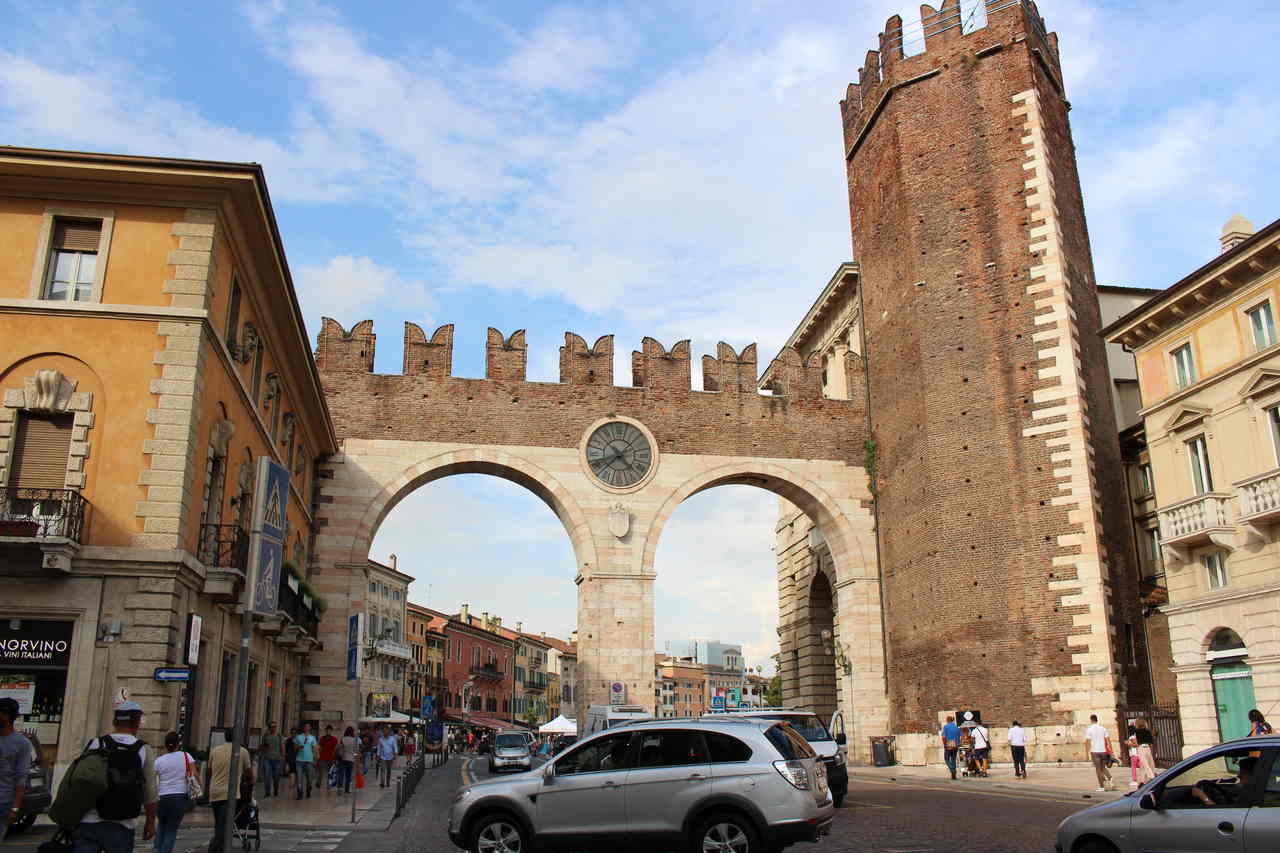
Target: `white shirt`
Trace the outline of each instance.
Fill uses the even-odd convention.
[[[973,739],[974,748],[979,749],[989,748],[989,734],[987,729],[982,726],[977,726],[972,729],[971,735]]]
[[[100,817],[95,808],[87,812],[81,819],[81,823],[115,822],[130,829],[136,829],[136,818],[123,820],[109,821]],[[132,746],[139,738],[129,734],[113,733],[109,735],[113,741],[126,746]],[[139,757],[143,764],[144,780],[147,779],[149,748],[144,744],[139,751]],[[100,745],[100,738],[94,738],[88,745],[88,749],[97,749]],[[144,789],[143,803],[147,804],[149,791]]]
[[[158,795],[161,796],[187,793],[187,762],[192,760],[188,754],[182,751],[163,754],[155,760],[155,765],[157,780]]]
[[[1106,741],[1108,736],[1106,729],[1098,723],[1094,723],[1087,728],[1086,733],[1086,737],[1090,743],[1090,750],[1094,753],[1107,753]]]
[[[1008,741],[1011,746],[1016,746],[1025,747],[1026,743],[1026,734],[1024,729],[1020,726],[1012,726],[1008,731]]]

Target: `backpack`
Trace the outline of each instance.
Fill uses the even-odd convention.
[[[49,818],[60,827],[71,830],[78,826],[85,814],[94,809],[99,799],[106,793],[108,786],[108,771],[107,750],[101,747],[91,748],[92,740],[80,756],[74,760],[64,775],[56,796],[48,811]]]
[[[106,750],[108,787],[97,803],[97,812],[103,820],[126,820],[138,817],[142,812],[145,787],[145,781],[141,751],[145,744],[140,739],[131,745],[123,745],[104,735],[99,741]]]

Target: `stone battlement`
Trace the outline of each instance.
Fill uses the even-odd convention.
[[[846,157],[851,157],[868,127],[875,121],[885,102],[896,88],[926,77],[955,62],[970,64],[1024,41],[1062,95],[1057,35],[1048,32],[1034,2],[1030,0],[985,0],[987,23],[968,32],[964,28],[971,25],[970,15],[962,15],[960,0],[944,0],[938,10],[927,4],[921,4],[921,29],[904,28],[900,14],[889,17],[879,37],[879,49],[868,50],[857,82],[849,84],[845,99],[840,102],[844,129]],[[924,51],[907,57],[904,47],[924,42]]]
[[[372,320],[363,320],[347,331],[335,320],[325,317],[319,334],[316,359],[319,370],[326,374],[373,373],[376,337]],[[654,337],[644,337],[640,349],[632,352],[632,387],[671,390],[693,390],[690,340],[681,340],[668,349]],[[582,336],[567,331],[559,359],[561,384],[613,387],[614,335],[601,336],[590,348]],[[452,378],[454,325],[441,325],[428,339],[423,329],[415,323],[405,322],[402,375],[437,380]],[[727,343],[719,342],[716,355],[702,356],[703,392],[760,395],[756,344],[747,345],[740,353]],[[795,348],[783,348],[767,369],[769,380],[765,388],[774,396],[811,400],[823,399],[823,365],[817,355],[806,362]],[[491,326],[487,331],[485,380],[526,382],[528,353],[524,329],[506,335]],[[841,367],[850,374],[850,387],[861,386],[862,361],[856,357]]]

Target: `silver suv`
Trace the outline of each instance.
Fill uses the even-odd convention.
[[[798,841],[816,841],[830,831],[834,810],[823,764],[805,739],[784,722],[758,719],[658,719],[614,728],[574,744],[537,771],[462,787],[457,791],[449,818],[449,835],[453,843],[473,853],[527,853],[533,849],[638,846],[750,853],[778,850]]]
[[[490,773],[512,769],[527,771],[531,769],[532,756],[529,739],[523,731],[502,731],[497,734],[490,751],[488,764]]]

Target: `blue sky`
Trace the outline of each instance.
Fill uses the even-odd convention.
[[[553,380],[563,332],[618,335],[618,381],[629,380],[628,353],[647,333],[667,344],[691,337],[696,353],[758,341],[767,362],[836,265],[851,255],[837,103],[889,14],[917,17],[914,3],[888,2],[509,3],[41,3],[0,2],[0,143],[263,162],[309,326],[328,314],[348,326],[371,316],[380,335],[379,370],[398,370],[400,323],[457,324],[455,373],[481,376],[485,328],[528,329],[531,378]],[[1236,210],[1262,225],[1277,216],[1279,123],[1274,116],[1274,34],[1280,26],[1280,5],[1262,2],[1043,0],[1040,9],[1060,41],[1099,282],[1166,287],[1214,253],[1219,226]],[[414,597],[449,610],[464,602],[561,635],[573,625],[572,556],[548,509],[509,483],[472,477],[437,483],[400,505],[375,543],[375,557],[394,551],[420,575]],[[773,650],[772,496],[746,489],[717,489],[689,501],[670,523],[658,556],[659,644],[694,634],[740,640],[758,660]],[[746,611],[710,606],[729,582],[753,603]],[[475,508],[466,525],[445,526],[461,505]]]

